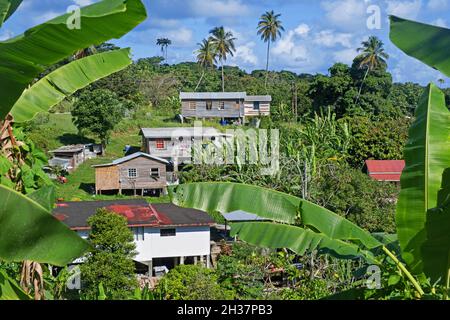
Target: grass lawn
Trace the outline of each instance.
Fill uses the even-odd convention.
[[[95,189],[95,173],[93,165],[108,163],[113,160],[124,156],[123,150],[126,144],[136,147],[141,147],[141,140],[138,123],[132,120],[123,120],[120,124],[121,130],[112,133],[109,145],[107,146],[105,156],[89,160],[84,163],[74,172],[68,176],[68,182],[65,184],[57,184],[57,197],[66,201],[122,199],[133,198],[119,195],[115,196],[97,196],[93,194]],[[29,135],[34,142],[41,148],[48,152],[64,145],[73,144],[95,142],[100,142],[92,136],[85,137],[78,134],[78,131],[72,121],[72,116],[69,114],[50,114],[49,121],[34,128]],[[145,198],[150,202],[169,202],[168,196],[159,198]]]
[[[113,160],[124,156],[123,150],[126,145],[130,145],[134,147],[140,148],[141,144],[141,139],[139,132],[141,127],[167,127],[182,126],[180,124],[165,117],[156,117],[150,120],[146,119],[124,119],[118,124],[116,129],[111,135],[110,142],[107,147],[105,156],[89,160],[81,165],[78,169],[67,177],[68,181],[66,184],[57,184],[57,198],[67,201],[77,201],[123,199],[134,198],[119,195],[111,196],[104,195],[100,196],[95,195],[95,171],[92,165],[109,163]],[[78,131],[72,121],[72,116],[69,114],[51,114],[48,122],[37,126],[29,134],[31,138],[39,147],[48,152],[64,145],[95,142],[100,142],[93,136],[86,137],[78,135]],[[145,198],[150,202],[169,202],[168,196],[159,198]],[[227,129],[215,123],[205,123],[203,127],[212,126],[223,130]],[[183,126],[192,126],[192,124],[184,124]]]

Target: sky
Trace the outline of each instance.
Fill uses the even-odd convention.
[[[148,12],[148,19],[134,30],[122,38],[111,42],[123,47],[132,47],[134,59],[161,55],[160,47],[156,46],[156,39],[162,37],[170,38],[173,43],[168,52],[168,63],[176,63],[186,61],[195,61],[195,51],[202,39],[207,38],[210,30],[217,26],[222,26],[231,31],[237,39],[235,56],[227,60],[227,64],[237,66],[248,71],[265,68],[266,58],[266,45],[256,33],[256,27],[260,17],[265,11],[272,10],[280,14],[285,31],[271,49],[270,70],[287,70],[299,73],[327,73],[328,68],[336,62],[350,64],[357,54],[356,50],[365,39],[372,35],[378,36],[384,42],[386,51],[390,56],[388,63],[395,82],[415,82],[423,84],[443,78],[449,86],[450,80],[431,68],[405,55],[389,41],[389,24],[388,15],[393,14],[401,17],[444,27],[450,26],[450,0],[143,0]],[[83,6],[96,2],[96,0],[24,0],[21,6],[15,14],[0,30],[0,41],[22,33],[28,28],[64,13],[71,4]],[[379,9],[379,28],[375,25],[366,23],[376,17]]]

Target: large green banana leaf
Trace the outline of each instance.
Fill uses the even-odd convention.
[[[248,223],[232,223],[231,236],[238,236],[242,240],[253,245],[275,249],[288,248],[299,255],[303,255],[308,252],[318,249],[339,258],[352,259],[359,257],[365,258],[368,263],[380,264],[370,252],[360,249],[357,245],[340,240],[332,239],[322,234],[298,227],[280,224],[263,222],[250,222]]]
[[[98,45],[113,38],[120,38],[135,27],[146,18],[146,9],[140,0],[105,0],[81,9],[81,29],[70,29],[67,24],[71,14],[61,16],[28,30],[24,34],[0,43],[0,119],[4,117],[11,109],[23,92],[37,76],[50,66],[73,54],[78,50],[94,45]]]
[[[75,259],[81,257],[85,251],[89,248],[89,244],[55,218],[43,207],[33,200],[3,186],[0,186],[0,259],[10,262],[28,260],[60,266],[66,265]]]
[[[52,184],[48,186],[44,186],[37,190],[27,195],[27,197],[36,202],[49,212],[51,212],[53,208],[55,202],[56,196],[55,188]]]
[[[22,0],[0,0],[0,28],[6,20],[15,12],[20,4],[21,4]]]
[[[10,278],[6,273],[5,271],[0,269],[0,300],[31,300],[30,296],[27,295],[20,287],[15,280]]]
[[[305,200],[287,194],[255,186],[232,183],[193,183],[174,187],[169,190],[172,202],[177,205],[184,207],[194,208],[211,213],[219,212],[223,214],[238,210],[242,210],[276,222],[293,225],[300,224],[315,230],[332,239],[353,241],[361,244],[369,250],[383,245],[369,233],[340,216],[326,209]]]
[[[431,67],[438,70],[447,76],[450,76],[450,56],[449,52],[450,44],[450,30],[445,28],[438,27],[403,19],[391,15],[391,22],[390,39],[395,45],[407,54],[421,61]]]
[[[122,49],[89,56],[79,60],[76,60],[64,66],[57,69],[40,80],[31,87],[25,90],[20,98],[15,104],[11,112],[15,121],[19,123],[31,120],[38,112],[46,112],[52,107],[63,100],[68,96],[94,82],[99,79],[121,70],[131,64],[130,53],[130,49]]]
[[[450,279],[450,169],[446,169],[443,176],[442,188],[439,192],[438,197],[438,207],[428,211],[426,218],[426,238],[423,244],[421,252],[423,257],[424,273],[431,279],[432,283],[440,282],[442,284],[446,284],[447,279]]]
[[[401,180],[401,191],[398,203],[396,216],[398,239],[401,247],[404,260],[409,265],[412,272],[418,274],[423,272],[423,264],[422,247],[427,237],[426,227],[428,210],[438,206],[438,192],[441,187],[442,176],[445,169],[450,167],[450,113],[446,107],[444,94],[434,85],[430,83],[423,96],[416,111],[416,120],[410,129],[408,142],[404,152],[406,164]]]

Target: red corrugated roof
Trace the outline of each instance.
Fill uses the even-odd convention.
[[[381,181],[392,181],[399,182],[403,171],[405,166],[405,160],[367,160],[366,164],[369,176],[376,180]]]

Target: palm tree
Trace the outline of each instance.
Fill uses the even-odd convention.
[[[282,23],[279,19],[282,14],[275,14],[273,10],[262,15],[258,24],[258,30],[257,34],[261,35],[261,39],[265,42],[267,42],[267,54],[266,73],[265,86],[267,90],[268,73],[269,63],[270,50],[270,46],[271,42],[275,42],[279,36],[281,38],[281,32],[285,30]]]
[[[362,53],[356,58],[361,60],[359,66],[360,69],[367,69],[359,90],[357,101],[358,102],[361,94],[363,85],[366,78],[369,72],[381,66],[385,66],[387,64],[387,60],[389,56],[384,50],[383,46],[384,46],[383,42],[375,36],[370,36],[368,40],[362,42],[362,47],[358,48],[356,51]]]
[[[234,42],[236,39],[230,31],[226,32],[223,26],[221,27],[217,27],[210,31],[211,35],[210,40],[215,49],[216,49],[217,55],[221,64],[222,74],[222,88],[223,92],[225,91],[224,72],[224,63],[227,59],[227,55],[229,54],[233,57],[235,50],[235,46]]]
[[[197,55],[197,60],[198,64],[202,67],[203,70],[202,75],[195,89],[196,92],[205,74],[205,70],[214,66],[217,61],[216,62],[217,57],[217,53],[216,49],[212,43],[211,39],[204,39],[202,42],[197,44],[201,47],[196,51]]]
[[[161,46],[161,50],[164,56],[164,58],[167,62],[168,52],[168,45],[169,47],[172,43],[172,41],[170,39],[166,38],[158,38],[156,44],[159,46]]]

